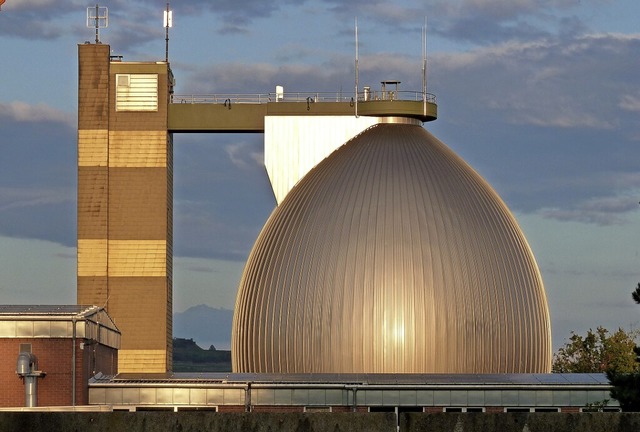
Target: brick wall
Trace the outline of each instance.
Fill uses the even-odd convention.
[[[226,413],[233,412],[245,412],[245,406],[241,405],[232,405],[234,406],[226,405],[220,405],[222,406],[218,406],[218,412],[228,412]]]
[[[494,406],[488,406],[490,407],[486,407],[486,412],[489,413],[500,413],[504,412],[504,407]]]
[[[332,408],[332,412],[352,412],[353,408],[349,406],[334,406],[330,408]]]
[[[439,413],[443,412],[443,407],[439,406],[435,406],[433,407],[426,407],[424,408],[424,412],[431,413]]]
[[[562,413],[580,413],[580,407],[562,407],[561,410]]]
[[[0,407],[20,407],[25,405],[25,394],[24,381],[16,373],[16,363],[20,348],[20,344],[30,343],[32,347],[32,352],[38,360],[38,369],[46,373],[46,377],[38,379],[38,386],[37,399],[38,406],[69,406],[73,404],[72,387],[73,378],[72,365],[72,339],[64,338],[45,338],[39,339],[17,338],[0,339],[0,389]],[[95,356],[91,345],[87,345],[84,350],[80,350],[80,345],[84,340],[76,339],[76,361],[75,365],[76,383],[76,405],[88,404],[88,392],[87,383],[95,364],[95,370],[107,374],[117,373],[117,350],[100,345],[95,345]]]

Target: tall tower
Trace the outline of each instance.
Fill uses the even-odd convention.
[[[173,80],[168,62],[122,62],[111,57],[109,44],[79,44],[78,127],[78,232],[77,303],[104,306],[122,332],[122,342],[119,354],[119,372],[166,372],[172,367],[172,234],[173,192],[172,134],[168,132],[168,102]]]

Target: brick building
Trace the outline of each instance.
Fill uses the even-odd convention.
[[[109,374],[117,374],[118,349],[120,342],[120,332],[103,308],[95,306],[68,305],[62,306],[24,306],[0,305],[0,389],[0,407],[18,407],[25,406],[25,379],[16,373],[17,360],[20,353],[30,353],[37,361],[33,367],[44,374],[37,379],[37,406],[63,406],[86,405],[88,401],[88,380],[98,373]]]

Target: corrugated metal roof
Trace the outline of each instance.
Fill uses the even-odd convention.
[[[104,308],[96,306],[84,305],[0,305],[0,338],[44,338],[53,337],[57,338],[74,337],[93,339],[104,345],[119,349],[121,335],[119,330]]]
[[[119,374],[115,376],[97,376],[91,379],[91,384],[130,385],[138,384],[161,385],[190,385],[225,384],[230,385],[251,383],[252,385],[269,384],[285,385],[290,384],[322,385],[341,384],[377,386],[422,386],[445,387],[453,386],[516,387],[577,387],[610,386],[609,382],[605,374],[596,373],[590,374],[431,374],[253,374],[219,373],[170,373],[163,374]]]
[[[85,316],[96,313],[100,308],[98,306],[88,305],[0,305],[0,316],[14,316],[12,315],[26,316]]]

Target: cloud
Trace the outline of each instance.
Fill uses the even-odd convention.
[[[619,103],[619,107],[624,110],[634,112],[640,112],[640,92],[636,92],[633,94],[621,95]]]
[[[454,20],[442,29],[436,27],[435,32],[441,36],[455,40],[470,42],[477,44],[486,44],[497,43],[507,40],[524,40],[548,36],[549,32],[545,30],[526,22],[518,21],[507,23],[495,22],[479,16],[472,16],[465,19],[460,19]]]
[[[429,8],[425,8],[418,4],[420,2],[410,1],[388,2],[380,0],[356,0],[352,1],[330,0],[323,0],[329,6],[329,10],[341,17],[342,21],[353,22],[355,17],[362,18],[372,20],[377,23],[384,24],[388,26],[396,26],[400,25],[404,28],[408,22],[415,21],[417,17],[424,17],[425,13]],[[422,21],[418,19],[417,24],[421,25]]]
[[[429,88],[436,93],[442,88],[444,101],[455,104],[459,114],[460,109],[506,117],[511,124],[541,127],[582,128],[607,130],[618,129],[627,121],[632,121],[628,113],[640,108],[640,95],[636,91],[638,80],[627,62],[640,48],[640,35],[595,34],[563,38],[557,37],[536,39],[530,42],[511,42],[485,47],[462,53],[435,54],[429,58]],[[328,91],[352,93],[353,69],[352,60],[335,54],[318,65],[305,64],[223,63],[201,68],[179,83],[187,82],[178,92],[196,93],[272,92],[276,84],[285,85],[285,91]],[[360,57],[360,84],[367,85],[379,82],[382,77],[392,76],[401,78],[403,90],[418,90],[420,86],[420,59],[397,54],[378,53]],[[604,117],[601,112],[614,113]]]
[[[204,14],[210,14],[217,19],[218,28],[217,32],[221,34],[234,34],[247,32],[251,23],[255,20],[270,17],[292,5],[301,5],[305,1],[285,0],[272,0],[268,1],[262,0],[247,0],[240,2],[233,0],[218,0],[207,2],[203,2],[199,0],[186,0],[179,3],[170,5],[173,11],[183,16],[200,16]],[[138,3],[143,3],[156,6],[158,3],[154,0],[144,0]]]
[[[610,197],[592,198],[570,208],[554,208],[542,209],[538,212],[544,217],[562,221],[569,221],[593,224],[603,226],[623,224],[627,222],[625,215],[633,211],[638,211],[638,196],[620,196],[616,197]]]
[[[275,85],[283,85],[286,91],[338,91],[341,83],[348,84],[348,92],[352,92],[353,75],[349,69],[350,65],[336,65],[329,60],[320,67],[308,64],[289,64],[279,65],[263,63],[225,63],[204,67],[193,73],[185,80],[188,84],[179,91],[198,94],[227,93],[264,93],[275,92]],[[217,77],[215,81],[210,80],[212,76]]]
[[[585,34],[546,37],[525,42],[514,41],[472,49],[461,53],[433,54],[429,60],[429,90],[437,94],[440,114],[437,121],[427,126],[485,176],[512,209],[526,213],[542,212],[547,217],[593,224],[616,224],[626,222],[625,212],[617,212],[609,197],[628,197],[639,189],[635,175],[640,164],[640,154],[636,151],[640,132],[640,121],[635,110],[640,78],[630,63],[640,48],[640,34]]]
[[[214,274],[219,272],[219,270],[211,268],[212,267],[203,266],[191,265],[186,267],[189,271],[197,273],[207,273]]]
[[[640,48],[640,35],[597,34],[563,38],[558,37],[537,39],[530,42],[511,42],[479,48],[465,53],[436,54],[429,58],[430,89],[438,93],[438,87],[442,88],[449,101],[454,97],[457,107],[483,113],[493,112],[508,119],[511,124],[542,127],[579,128],[610,130],[618,128],[630,118],[627,113],[640,109],[640,95],[636,91],[638,80],[626,63]],[[197,93],[236,92],[271,92],[276,84],[285,84],[285,90],[338,91],[341,87],[351,93],[353,66],[344,57],[335,56],[325,60],[321,66],[300,64],[228,63],[214,65],[195,72],[186,80],[188,88],[180,91]],[[380,53],[362,57],[360,61],[361,83],[379,82],[380,77],[401,75],[404,90],[419,89],[420,71],[419,59],[395,54]],[[602,116],[603,111],[615,114]],[[214,83],[210,76],[218,77]]]
[[[264,167],[256,158],[262,151],[262,135],[247,135],[226,134],[222,135],[174,135],[174,254],[183,257],[212,257],[225,260],[244,261],[262,226],[274,207],[275,203]]]
[[[264,152],[255,150],[254,146],[246,142],[237,142],[227,145],[225,148],[227,154],[232,163],[237,167],[244,170],[251,169],[256,169],[264,166]]]
[[[227,209],[224,213],[217,209],[222,203],[217,204],[203,199],[196,202],[179,200],[174,203],[174,254],[181,257],[206,257],[234,261],[245,261],[267,215],[260,205],[252,205],[245,201],[244,208],[237,210]],[[249,224],[241,220],[247,218],[247,209],[253,207],[261,217]],[[249,196],[235,188],[231,189],[245,199]],[[229,204],[230,200],[223,203]]]
[[[56,122],[63,123],[72,127],[76,128],[76,120],[75,116],[44,104],[32,105],[19,101],[8,103],[0,103],[0,118],[5,117],[12,121],[38,123],[43,122]]]
[[[16,187],[0,187],[0,213],[10,210],[32,207],[37,207],[45,205],[65,203],[75,203],[75,195],[69,190],[65,188],[52,188],[40,189]]]
[[[395,34],[415,31],[417,35],[426,15],[430,17],[430,31],[447,39],[478,44],[515,39],[522,39],[549,33],[550,27],[565,32],[570,28],[583,28],[582,24],[574,17],[565,17],[560,13],[576,9],[576,0],[550,0],[488,1],[466,0],[453,1],[433,0],[429,1],[403,0],[391,3],[380,0],[369,1],[359,0],[346,2],[339,0],[296,1],[292,0],[248,0],[241,2],[230,0],[218,0],[209,2],[186,0],[170,5],[176,15],[185,21],[192,17],[210,17],[211,25],[219,35],[250,34],[254,21],[278,16],[282,19],[297,13],[320,15],[326,20],[329,12],[337,20],[350,26],[357,15],[365,23],[364,30],[370,22],[374,31]],[[4,17],[0,14],[0,33],[25,39],[55,39],[66,35],[86,39],[90,34],[83,24],[87,4],[76,0],[57,2],[53,0],[8,1],[2,11],[8,12]],[[109,5],[109,28],[101,32],[101,40],[116,47],[121,53],[142,55],[142,47],[161,37],[162,30],[159,26],[165,4],[150,0],[132,2],[113,0]]]
[[[437,0],[433,2],[438,10],[448,12],[447,16],[464,15],[478,15],[495,19],[510,19],[518,16],[547,13],[551,10],[561,10],[575,8],[580,3],[575,0],[452,0]],[[594,1],[584,0],[590,3]]]
[[[620,108],[630,109],[633,101],[627,94],[637,94],[635,87],[639,81],[626,66],[626,57],[640,49],[640,35],[595,34],[568,38],[546,38],[524,43],[512,42],[482,48],[459,55],[453,54],[433,56],[434,69],[439,75],[446,76],[448,81],[458,81],[458,88],[474,98],[468,98],[476,107],[501,112],[513,123],[557,127],[583,127],[599,129],[610,129],[618,127],[621,117],[626,115]],[[474,80],[463,80],[462,76],[473,76]],[[605,118],[601,112],[615,113]]]
[[[579,34],[587,31],[587,27],[575,14],[589,2],[591,7],[603,3],[599,0],[585,0],[581,2],[574,0],[465,0],[452,1],[436,0],[433,7],[439,12],[435,15],[442,18],[437,20],[435,27],[435,32],[444,37],[477,45],[496,43],[501,41],[524,40],[557,34]]]
[[[64,28],[50,23],[40,23],[35,19],[24,19],[7,22],[7,24],[0,22],[0,35],[8,35],[25,39],[32,40],[38,39],[45,40],[57,39],[58,38],[65,34]]]
[[[628,63],[640,49],[640,35],[604,34],[544,36],[527,42],[511,41],[458,53],[437,53],[429,57],[429,90],[438,96],[440,119],[426,126],[453,148],[493,184],[512,209],[528,213],[540,212],[547,217],[601,225],[625,223],[625,207],[615,208],[610,197],[627,196],[638,187],[635,174],[640,163],[640,155],[635,150],[640,132],[640,123],[635,109],[640,79]],[[188,86],[188,93],[245,92],[272,92],[276,84],[284,84],[285,92],[302,90],[352,93],[354,67],[346,56],[335,55],[324,59],[321,66],[308,64],[222,63],[187,72],[187,78],[180,80]],[[382,77],[400,78],[402,91],[420,89],[420,60],[406,55],[383,52],[362,56],[360,60],[360,85],[376,85]],[[235,159],[238,154],[245,154],[239,141],[226,150],[233,163],[240,166],[247,161]]]
[[[68,0],[62,3],[55,0],[8,0],[3,6],[3,11],[10,12],[28,12],[35,13],[39,11],[43,11],[52,12],[57,10],[61,12],[66,11],[84,6],[85,8],[87,3],[76,0]]]
[[[43,239],[66,245],[75,245],[76,152],[76,123],[73,116],[43,104],[32,105],[22,102],[12,102],[0,104],[0,129],[2,133],[0,146],[0,234],[13,237]]]
[[[238,35],[251,32],[251,24],[257,20],[287,15],[293,7],[300,11],[308,4],[307,13],[326,15],[331,12],[338,21],[351,24],[357,15],[365,23],[372,22],[376,32],[399,33],[419,29],[425,16],[430,16],[430,31],[448,39],[476,44],[524,38],[546,34],[553,28],[560,32],[584,27],[576,17],[562,15],[576,10],[580,4],[574,0],[453,0],[402,0],[395,2],[355,0],[347,2],[340,0],[295,1],[291,0],[248,0],[241,2],[230,0],[218,0],[209,2],[186,0],[170,5],[176,15],[184,18],[210,16],[218,34]],[[77,0],[62,2],[51,0],[14,0],[6,3],[3,9],[10,17],[0,24],[0,33],[26,39],[51,39],[69,35],[86,38],[88,33],[84,25],[79,25],[84,19],[87,4]],[[102,39],[118,47],[124,53],[137,53],[139,47],[157,39],[162,30],[158,27],[165,4],[152,0],[129,2],[122,0],[113,0],[109,5],[110,27],[102,33]],[[582,1],[597,4],[600,0]]]
[[[376,32],[402,31],[407,28],[393,24],[421,26],[424,9],[441,8],[445,13],[429,22],[443,34],[449,28],[451,38],[462,38],[462,28],[455,30],[455,25],[473,19],[480,30],[493,33],[500,43],[475,44],[466,52],[437,53],[429,57],[429,90],[438,95],[440,120],[426,126],[487,177],[512,208],[552,218],[604,225],[624,222],[629,209],[616,201],[638,187],[634,175],[640,162],[636,147],[640,135],[638,79],[634,66],[640,47],[640,35],[586,34],[579,20],[564,17],[571,30],[554,34],[555,17],[545,26],[543,8],[572,10],[570,1],[488,1],[426,2],[333,2],[314,2],[315,9],[329,8],[350,24],[358,7],[377,23]],[[243,258],[274,204],[266,176],[258,164],[262,160],[261,136],[229,136],[176,138],[176,254]],[[19,235],[41,235],[42,220],[25,218],[22,210],[39,205],[52,211],[50,221],[56,225],[72,227],[62,229],[67,243],[73,242],[73,204],[56,198],[56,188],[75,190],[75,117],[47,106],[12,102],[0,104],[0,123],[4,136],[4,161],[0,160],[0,181],[22,182],[28,192],[23,199],[3,203],[12,217],[0,223],[6,233],[22,218],[28,225]],[[353,92],[354,67],[352,58],[326,46],[310,46],[297,41],[275,52],[279,63],[221,62],[204,67],[174,63],[180,93],[270,93],[280,83],[286,92],[307,91],[348,95]],[[131,52],[158,38],[163,30],[149,24],[150,3],[116,1],[109,11],[116,19],[103,36],[120,49]],[[187,16],[212,14],[215,25],[228,25],[244,32],[252,20],[271,16],[294,4],[288,1],[244,4],[228,1],[207,3],[190,0],[174,6]],[[411,56],[384,52],[360,55],[360,84],[377,88],[381,79],[400,78],[403,91],[421,88],[420,59]],[[23,24],[42,16],[23,9],[11,12]],[[74,3],[58,12],[68,18],[85,13]],[[52,1],[30,2],[40,12],[56,6]],[[87,29],[77,26],[59,31],[87,34]],[[519,39],[526,31],[531,40],[525,42]],[[51,192],[37,194],[51,184]],[[28,173],[20,166],[32,166]]]
[[[30,40],[44,40],[48,41],[70,35],[77,40],[93,40],[93,29],[86,26],[87,3],[77,0],[71,0],[62,2],[51,0],[31,0],[13,1],[9,0],[5,4],[0,15],[0,34]],[[162,7],[158,8],[155,14],[150,14],[148,5],[144,5],[123,0],[113,0],[108,6],[108,28],[100,30],[100,40],[104,43],[109,43],[118,48],[122,54],[136,52],[137,48],[154,40],[159,40],[164,33],[162,28],[158,28],[162,21]]]
[[[154,15],[150,16],[149,12],[140,8],[127,8],[124,10],[112,13],[111,23],[108,29],[101,32],[100,39],[103,43],[108,43],[114,48],[118,50],[118,54],[130,54],[138,60],[150,59],[149,51],[142,48],[150,42],[164,40],[165,36],[165,30],[161,27],[162,21],[162,16],[159,10],[155,15],[155,20],[153,19]],[[84,33],[87,33],[85,28]]]
[[[75,246],[75,224],[76,196],[75,188],[69,188],[61,186],[31,186],[23,186],[19,187],[0,187],[0,234],[8,237],[36,239],[51,241],[67,246]]]
[[[364,24],[372,20],[378,32],[382,28],[384,32],[404,31],[417,28],[422,25],[423,18],[428,16],[428,28],[431,35],[437,35],[449,40],[460,41],[474,45],[483,45],[512,40],[523,40],[535,37],[550,36],[555,33],[576,34],[586,30],[586,25],[574,14],[589,4],[597,5],[602,4],[601,0],[524,0],[408,0],[391,3],[379,0],[356,0],[347,2],[339,0],[324,0],[330,10],[343,21],[351,21],[357,16]]]
[[[9,0],[2,7],[0,15],[0,34],[31,40],[36,40],[40,39],[47,40],[55,39],[69,33],[74,27],[64,22],[65,17],[84,13],[87,7],[86,3],[75,0],[69,0],[62,2],[51,0]]]

